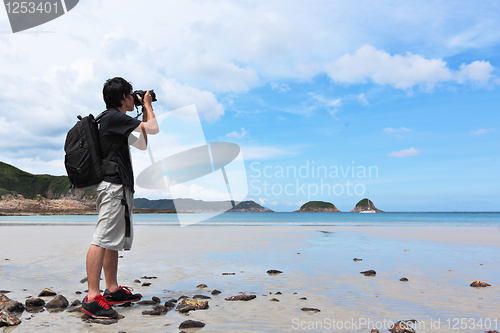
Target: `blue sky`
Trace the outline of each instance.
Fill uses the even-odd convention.
[[[248,178],[248,198],[276,211],[293,211],[309,200],[332,201],[341,211],[348,211],[369,192],[377,207],[389,211],[500,211],[499,140],[499,90],[500,4],[495,1],[470,2],[414,1],[395,3],[388,1],[361,1],[355,6],[339,1],[182,1],[148,1],[144,2],[88,0],[80,3],[70,12],[55,20],[23,33],[11,34],[6,12],[0,12],[0,103],[3,107],[0,160],[33,173],[64,174],[62,146],[66,132],[75,122],[77,114],[97,113],[104,109],[101,96],[102,83],[109,77],[123,76],[139,89],[154,88],[160,100],[153,105],[158,115],[191,104],[196,104],[207,141],[231,141],[240,145]],[[309,165],[309,177],[279,175],[281,168],[294,170]],[[312,177],[312,166],[329,169],[328,177]],[[212,199],[207,191],[190,189],[195,198]],[[361,178],[357,172],[371,167],[379,173]],[[158,194],[139,190],[137,195],[157,198]],[[336,170],[339,177],[331,177],[330,172]]]

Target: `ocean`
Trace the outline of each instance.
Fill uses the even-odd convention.
[[[266,213],[244,212],[225,212],[212,218],[213,213],[195,213],[182,215],[187,219],[192,218],[197,220],[204,219],[204,221],[196,223],[196,225],[211,226],[299,226],[368,226],[379,225],[383,226],[392,225],[441,226],[500,226],[500,212],[391,212],[371,214],[347,213],[302,213],[282,212]],[[33,216],[0,216],[0,225],[92,225],[96,223],[97,215],[51,215],[47,216],[35,215]],[[178,226],[179,222],[176,214],[133,214],[134,225]]]

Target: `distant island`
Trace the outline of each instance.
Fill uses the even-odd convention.
[[[208,201],[189,199],[175,199],[175,206],[173,199],[165,199],[151,200],[144,198],[138,198],[134,200],[134,206],[141,209],[166,209],[193,212],[250,212],[274,212],[252,201],[235,202],[235,207],[232,207],[231,201]]]
[[[335,205],[329,202],[319,201],[310,201],[301,206],[299,210],[293,212],[341,212],[335,206]]]
[[[373,210],[377,212],[383,212],[383,211],[375,207],[375,206],[372,201],[367,198],[364,198],[358,202],[353,210],[350,211],[353,212],[359,212],[364,211]]]

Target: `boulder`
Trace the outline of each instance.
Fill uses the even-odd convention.
[[[248,301],[256,298],[256,295],[246,295],[242,294],[244,295],[238,295],[225,298],[226,301]]]
[[[177,306],[176,311],[178,311],[181,313],[186,313],[190,311],[195,310],[208,309],[209,305],[208,306],[208,301],[199,301],[194,299],[188,298],[183,298],[179,303]]]
[[[39,297],[54,296],[55,296],[58,294],[56,293],[50,289],[48,288],[44,288],[46,289],[43,289],[41,293],[37,296]]]
[[[45,301],[43,299],[39,298],[30,298],[25,301],[26,308],[27,307],[38,307],[43,306],[45,305]]]
[[[274,270],[269,270],[268,269],[267,274],[274,275],[281,274],[282,272],[283,271],[276,270],[272,269]]]
[[[179,325],[179,329],[199,328],[203,328],[205,325],[205,323],[198,321],[190,320],[186,320]]]
[[[142,315],[153,315],[158,316],[162,314],[162,312],[158,310],[149,310],[145,311],[142,311]]]
[[[366,270],[368,271],[363,271],[359,273],[362,274],[365,276],[374,276],[376,275],[376,271],[374,270]]]
[[[211,299],[211,297],[203,295],[199,295],[199,294],[192,297],[194,299]]]
[[[62,295],[58,295],[55,297],[50,301],[46,304],[46,308],[55,309],[63,309],[67,307],[68,307],[69,303],[67,299]]]
[[[486,287],[491,286],[490,284],[483,282],[479,281],[475,281],[470,284],[471,287]]]
[[[7,326],[13,326],[18,325],[22,322],[19,319],[14,316],[7,310],[4,309],[0,311],[0,327]]]
[[[9,312],[23,312],[25,308],[23,304],[17,301],[9,299],[8,297],[2,294],[0,294],[0,310],[6,310]]]
[[[305,307],[300,309],[303,311],[306,312],[319,312],[322,310],[315,308],[311,308]]]
[[[397,322],[392,326],[390,327],[389,331],[392,333],[416,333],[415,329],[411,326],[417,322],[414,318],[409,320],[402,320]]]

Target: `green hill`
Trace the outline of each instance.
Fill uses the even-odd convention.
[[[335,206],[335,205],[329,202],[319,201],[310,201],[301,206],[301,208],[297,211],[295,212],[340,212]]]
[[[0,195],[11,194],[19,194],[28,199],[34,199],[39,195],[50,199],[57,198],[67,193],[71,185],[67,176],[35,175],[28,173],[6,163],[0,162]]]
[[[351,212],[358,212],[362,211],[373,210],[377,212],[383,212],[383,211],[375,207],[374,203],[370,200],[368,198],[364,198],[357,203],[355,207]]]

